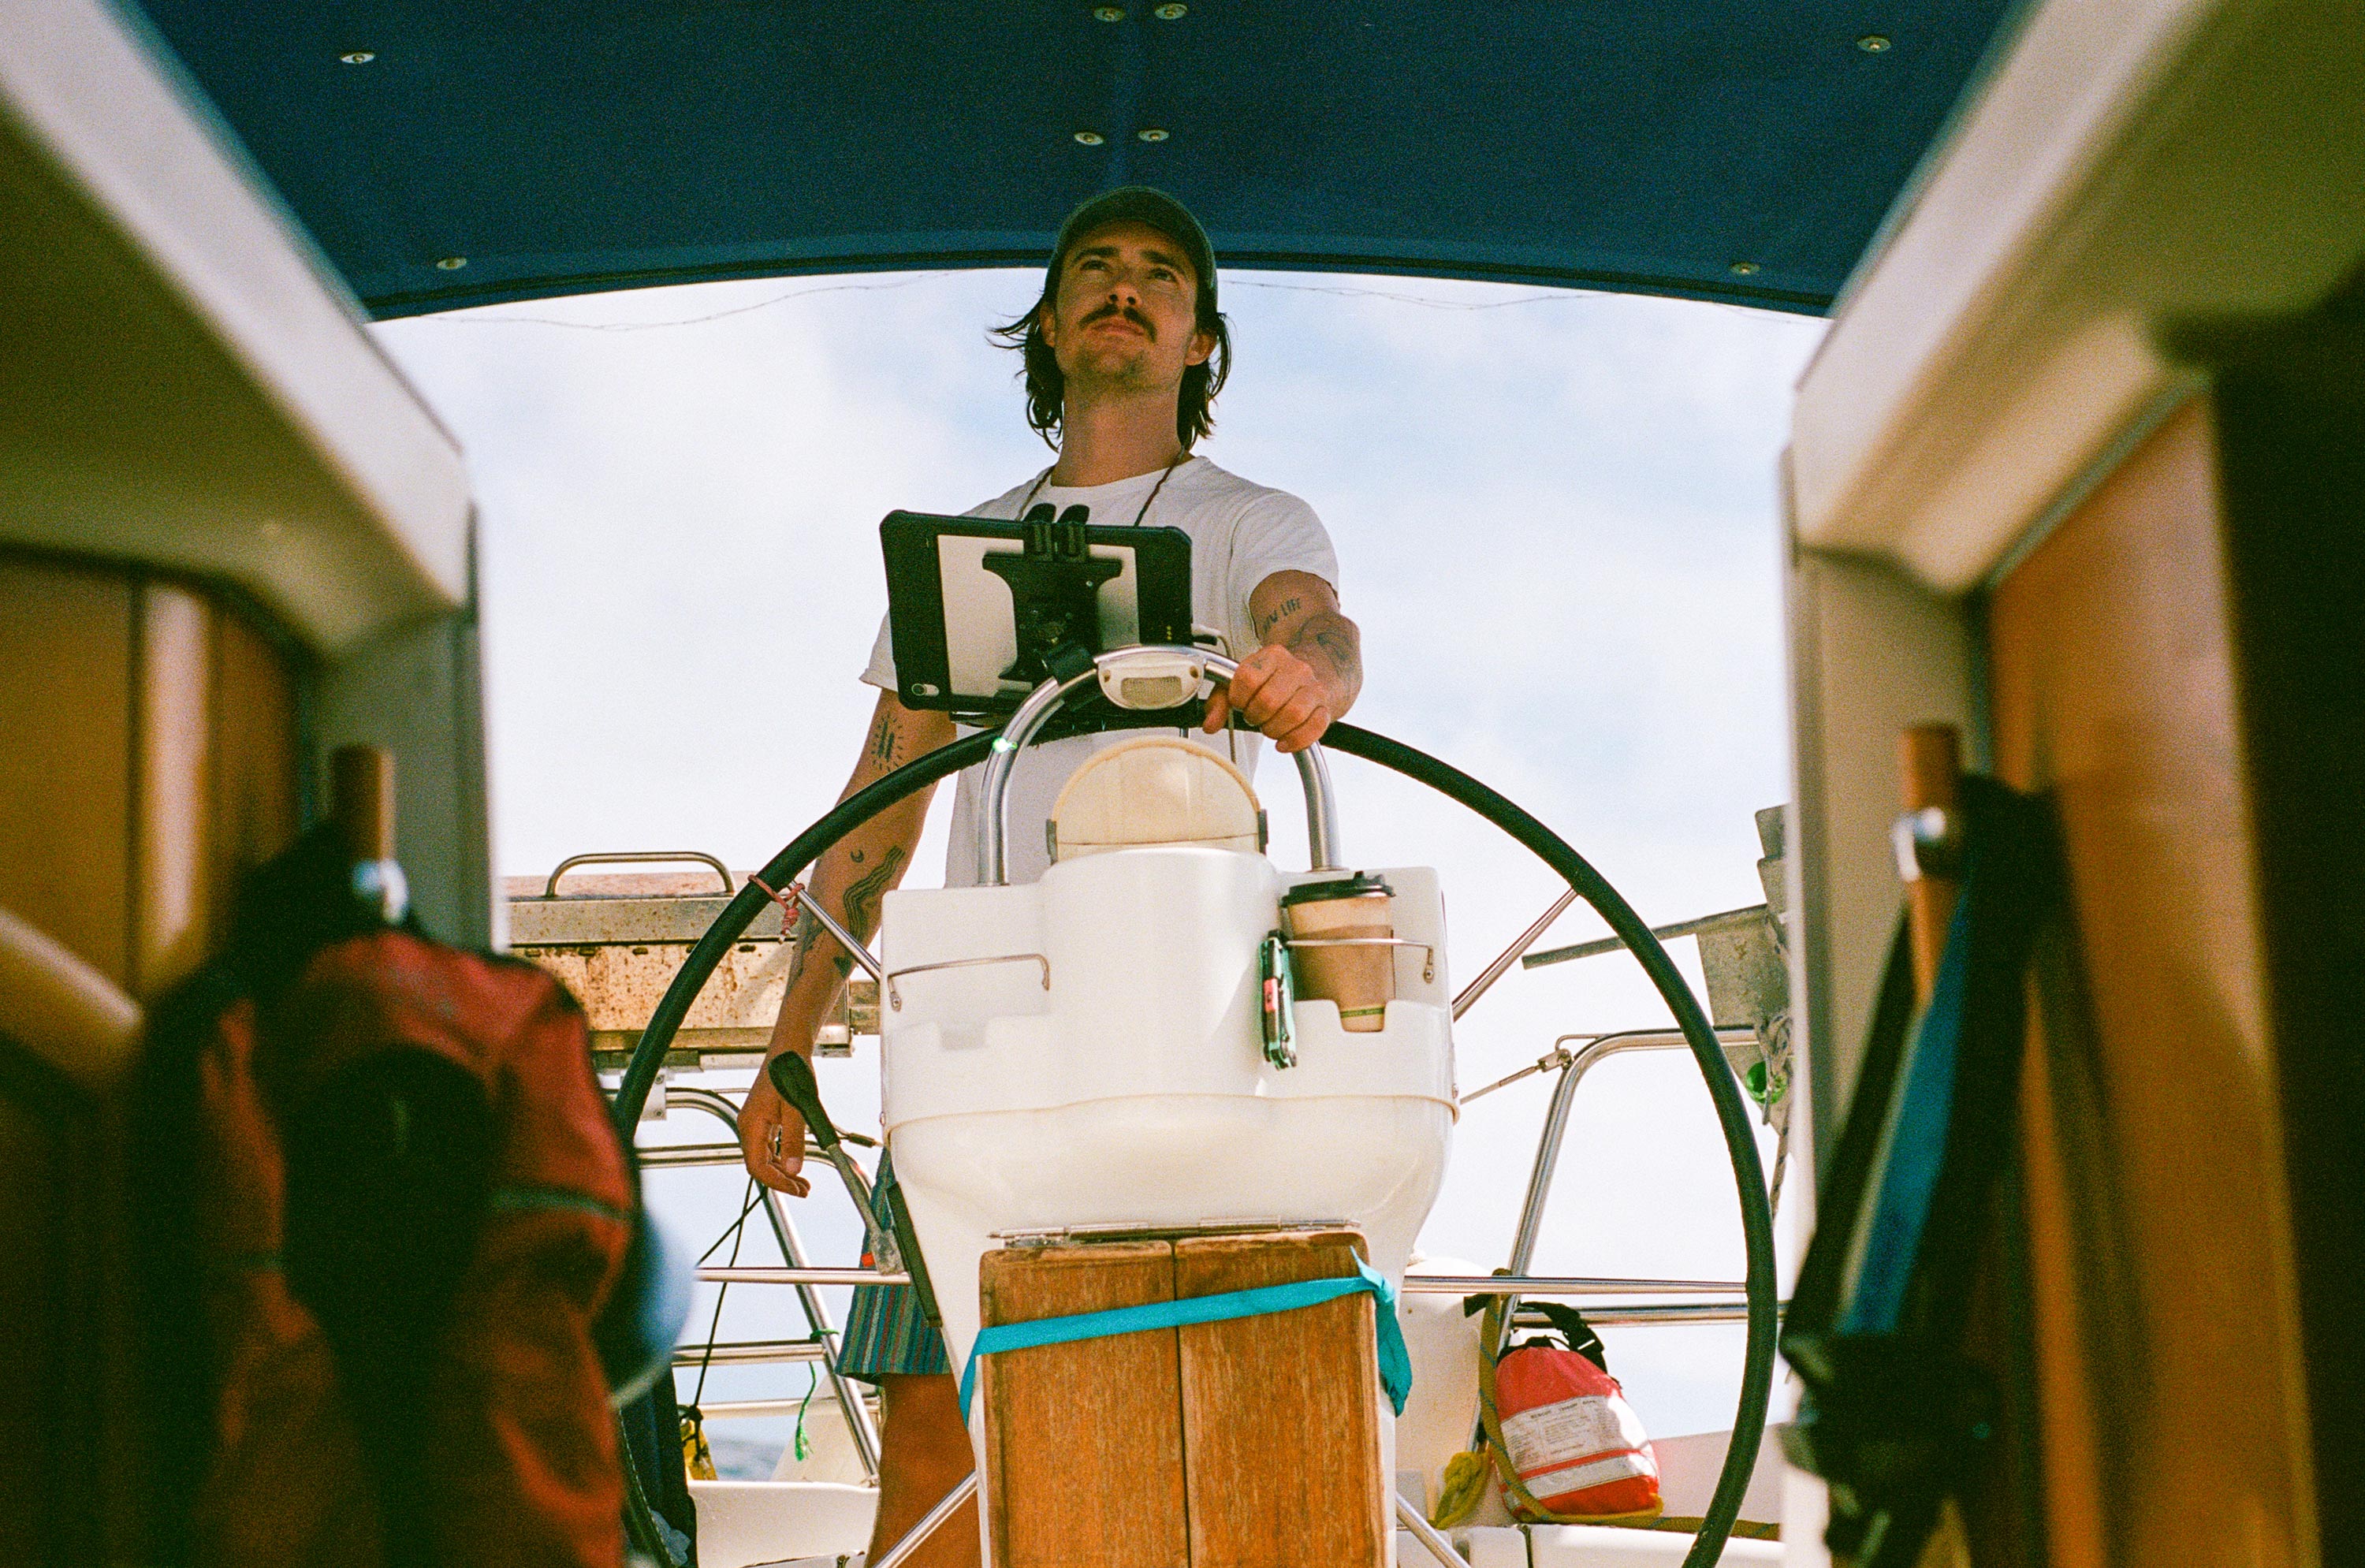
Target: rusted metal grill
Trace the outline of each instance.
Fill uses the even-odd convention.
[[[721,913],[745,874],[729,872],[709,856],[635,854],[573,857],[549,877],[505,878],[511,951],[555,975],[583,1004],[588,1014],[597,1065],[602,1070],[622,1070],[653,1011],[693,946]],[[726,955],[691,1007],[667,1056],[666,1067],[689,1070],[757,1066],[769,1040],[793,953],[777,904],[761,913]],[[824,1056],[849,1055],[854,1036],[877,1034],[878,990],[866,976],[849,980],[846,1000],[818,1033],[815,1050]],[[575,873],[576,863],[652,860],[704,861],[710,869]]]

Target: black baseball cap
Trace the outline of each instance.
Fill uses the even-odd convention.
[[[1205,231],[1193,214],[1172,196],[1146,185],[1129,185],[1104,192],[1080,204],[1061,224],[1047,274],[1047,288],[1055,292],[1061,263],[1078,240],[1097,228],[1113,222],[1137,221],[1167,235],[1184,250],[1197,277],[1197,309],[1203,319],[1216,310],[1216,257]]]

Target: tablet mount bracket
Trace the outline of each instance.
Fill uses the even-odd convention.
[[[1045,501],[1026,514],[1021,550],[987,552],[981,565],[1007,583],[1013,601],[1017,655],[1001,678],[1034,687],[1057,676],[1064,677],[1100,653],[1097,589],[1123,569],[1119,562],[1092,555],[1086,539],[1088,507],[1073,504],[1055,519],[1052,504]]]

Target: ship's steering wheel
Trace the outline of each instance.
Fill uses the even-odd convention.
[[[1741,1208],[1746,1259],[1747,1335],[1742,1383],[1732,1438],[1714,1493],[1683,1568],[1708,1568],[1719,1561],[1755,1469],[1769,1404],[1777,1327],[1771,1207],[1745,1101],[1702,1007],[1658,940],[1619,892],[1568,844],[1516,803],[1442,761],[1373,732],[1339,721],[1325,732],[1324,746],[1395,770],[1471,809],[1534,853],[1598,913],[1641,964],[1675,1017],[1706,1082],[1730,1156]],[[897,769],[846,799],[790,842],[757,873],[763,883],[783,888],[846,834],[909,795],[981,761],[987,763],[987,803],[998,804],[1016,752],[1042,736],[1044,722],[1065,697],[1112,665],[1142,655],[1186,658],[1216,676],[1229,676],[1232,663],[1194,648],[1139,648],[1101,655],[1090,669],[1043,683],[1003,728],[959,739]],[[655,1009],[619,1085],[612,1107],[616,1123],[629,1139],[683,1017],[721,960],[771,899],[751,878],[697,943]],[[1316,865],[1331,858],[1327,767],[1319,745],[1297,754],[1306,784]],[[981,839],[981,872],[988,882],[1003,881],[1001,813],[995,810]],[[1171,727],[1179,712],[1168,710],[1119,714],[1114,727]]]

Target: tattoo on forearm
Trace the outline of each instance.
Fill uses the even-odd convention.
[[[907,857],[902,846],[888,846],[879,864],[848,886],[841,904],[846,928],[859,941],[868,941],[875,926],[880,901]],[[816,947],[826,939],[833,950],[830,961],[839,980],[850,975],[855,959],[830,939],[810,910],[801,911],[792,934],[796,946],[785,981],[786,990],[793,991],[806,972]],[[864,851],[849,850],[849,861],[859,865],[864,859]]]
[[[901,748],[901,738],[891,714],[882,713],[876,721],[866,746],[866,756],[880,767],[891,767],[897,764]]]
[[[794,991],[807,967],[816,941],[821,935],[821,926],[809,910],[801,910],[790,935],[795,946],[784,985],[786,992]]]
[[[1312,641],[1328,654],[1341,675],[1346,675],[1355,670],[1359,663],[1357,652],[1351,639],[1335,629],[1322,628],[1314,633]]]
[[[843,905],[848,930],[858,938],[867,940],[874,928],[880,899],[893,879],[905,857],[902,846],[891,845],[886,848],[879,864],[847,888]]]
[[[1281,624],[1290,617],[1298,613],[1305,607],[1301,597],[1292,596],[1286,599],[1263,620],[1258,630],[1259,638],[1267,637]]]
[[[1292,638],[1289,650],[1303,658],[1317,651],[1340,679],[1353,686],[1361,683],[1360,655],[1351,624],[1338,615],[1319,615],[1309,619]]]

